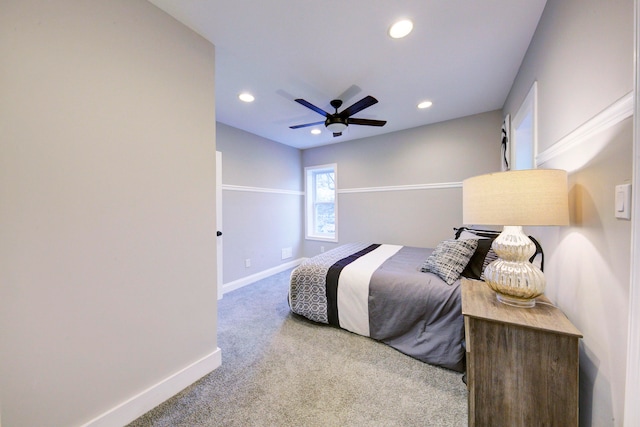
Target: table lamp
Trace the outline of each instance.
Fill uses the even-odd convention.
[[[503,303],[519,307],[535,307],[535,298],[544,293],[546,283],[543,272],[529,261],[535,250],[535,244],[522,232],[522,226],[569,225],[567,172],[563,170],[543,169],[532,169],[501,172],[472,177],[463,181],[463,222],[467,225],[495,225],[504,226],[503,230],[493,242],[492,247],[498,258],[487,266],[484,272],[485,281],[496,293],[497,299]]]

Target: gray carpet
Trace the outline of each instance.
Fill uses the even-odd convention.
[[[467,392],[459,373],[425,364],[373,340],[328,326],[314,324],[290,313],[286,300],[289,270],[227,294],[219,303],[218,345],[222,351],[222,366],[132,423],[128,427],[157,426],[296,426],[300,427],[365,426],[467,426]]]

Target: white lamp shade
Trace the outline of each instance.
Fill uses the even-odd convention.
[[[520,226],[569,225],[568,193],[567,172],[563,170],[545,169],[532,169],[501,172],[472,177],[463,181],[463,224],[486,225]]]

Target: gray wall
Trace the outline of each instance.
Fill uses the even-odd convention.
[[[222,152],[223,254],[223,282],[225,288],[233,288],[235,282],[283,265],[302,257],[303,184],[301,160],[301,151],[220,123],[217,127],[217,149]],[[292,258],[282,260],[282,248],[292,248]],[[251,267],[245,267],[245,259],[251,259]]]
[[[214,47],[144,0],[72,1],[23,1],[3,2],[0,18],[0,55],[2,59],[0,114],[0,370],[2,421],[7,427],[81,425],[124,402],[202,358],[217,352],[216,329],[215,206],[215,167]]]
[[[338,201],[339,219],[337,244],[309,240],[305,241],[305,255],[310,256],[344,243],[358,241],[435,247],[440,240],[453,237],[453,228],[462,225],[461,197],[461,181],[468,177],[500,169],[500,144],[502,117],[499,111],[486,113],[379,136],[303,150],[303,166],[338,163]],[[412,186],[424,186],[420,189],[412,189]],[[443,184],[455,183],[452,187]]]
[[[616,108],[616,102],[633,90],[633,0],[604,1],[596,0],[549,0],[522,66],[505,105],[504,112],[514,115],[534,80],[538,81],[539,152],[545,162],[538,166],[568,169],[570,175],[571,227],[531,230],[541,240],[546,256],[547,295],[561,308],[584,335],[581,345],[580,406],[580,426],[623,426],[625,375],[630,269],[630,221],[614,219],[614,185],[630,182],[632,175],[632,120],[627,118],[607,128],[601,127],[589,132],[580,132],[596,122],[599,115]],[[572,135],[577,135],[572,146],[556,155],[545,156]]]

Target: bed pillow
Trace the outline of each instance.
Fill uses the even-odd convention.
[[[486,267],[492,262],[497,259],[498,259],[498,256],[493,249],[489,249],[486,254],[484,258],[483,263],[481,269],[480,280],[485,281],[485,275],[484,275]]]
[[[449,285],[453,284],[459,277],[473,255],[478,245],[478,240],[458,240],[452,239],[443,241],[437,246],[429,257],[425,261],[421,269],[422,272],[431,272],[437,275]]]
[[[455,237],[460,240],[477,240],[478,244],[474,253],[469,262],[461,274],[464,277],[479,280],[484,280],[484,269],[489,263],[497,258],[497,256],[491,247],[493,240],[498,236],[493,234],[470,231],[465,229],[457,232]]]
[[[455,239],[478,239],[479,244],[469,263],[461,275],[466,278],[485,280],[484,275],[484,270],[488,264],[498,258],[498,257],[491,247],[492,242],[502,231],[484,230],[479,230],[465,227],[455,228]],[[544,255],[543,250],[539,242],[532,236],[528,236],[536,246],[536,251],[529,261],[534,265],[544,271]]]

